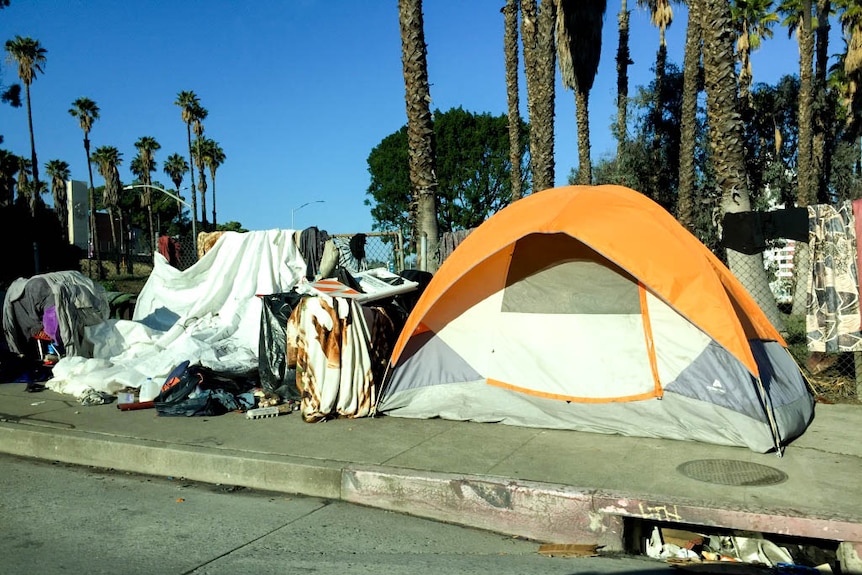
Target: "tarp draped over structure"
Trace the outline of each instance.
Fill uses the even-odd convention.
[[[62,271],[38,275],[28,278],[18,278],[11,285],[6,293],[3,304],[3,328],[5,337],[11,351],[21,354],[26,353],[28,340],[43,330],[66,354],[83,355],[90,353],[90,345],[84,341],[84,331],[87,326],[103,322],[109,315],[109,303],[105,291],[101,286],[77,271]],[[46,318],[53,318],[55,326],[49,326]]]
[[[181,271],[173,267],[158,253],[154,255],[154,269],[138,297],[133,320],[109,320],[85,329],[85,336],[94,345],[92,358],[69,356],[58,361],[48,387],[58,392],[79,395],[88,389],[112,393],[127,386],[138,387],[146,377],[165,378],[177,364],[187,360],[222,373],[247,373],[258,369],[258,360],[261,307],[260,294],[289,292],[305,273],[306,264],[299,253],[291,230],[270,230],[244,233],[228,232],[191,268]]]

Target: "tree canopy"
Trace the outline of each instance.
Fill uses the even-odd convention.
[[[436,147],[438,188],[437,197],[437,211],[440,233],[473,228],[510,203],[512,194],[508,120],[506,115],[475,114],[458,107],[445,112],[434,111],[433,122]],[[374,229],[388,231],[400,229],[408,242],[412,241],[409,216],[410,188],[408,157],[407,130],[405,126],[396,132],[385,137],[371,152],[368,158],[368,168],[371,178],[365,205],[371,206]],[[521,121],[523,163],[521,173],[526,175],[529,158],[527,152],[528,133],[527,125]],[[528,174],[522,183],[522,190],[529,191]]]

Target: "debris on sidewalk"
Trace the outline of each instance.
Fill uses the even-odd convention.
[[[595,557],[599,555],[599,550],[602,546],[595,544],[543,544],[538,548],[538,553],[550,557]]]
[[[686,530],[654,525],[642,542],[644,552],[649,557],[662,560],[675,567],[700,573],[746,575],[757,575],[765,573],[780,575],[806,575],[829,574],[833,572],[832,566],[835,562],[834,554],[819,547],[801,542],[785,545],[769,539],[765,534],[748,532],[727,532],[719,534],[699,533]]]

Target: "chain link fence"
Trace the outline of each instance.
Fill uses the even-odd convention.
[[[815,265],[811,265],[811,251],[807,243],[790,240],[770,240],[764,252],[751,255],[728,252],[725,259],[734,274],[748,290],[773,324],[784,336],[790,351],[809,383],[812,390],[822,401],[848,403],[858,402],[862,397],[862,337],[858,312],[854,321],[844,307],[847,303],[846,294],[832,288],[814,289],[816,274],[821,274],[826,282],[832,281],[837,272],[853,278],[855,291],[849,295],[858,300],[858,283],[856,279],[855,245],[851,257],[839,263],[838,254],[843,250],[838,245],[823,246],[831,262],[834,256],[837,269],[824,270],[819,256]]]
[[[368,269],[384,267],[393,273],[399,273],[405,270],[405,260],[401,235],[397,232],[365,232],[365,255]],[[348,242],[358,234],[333,234],[329,237],[340,239]]]

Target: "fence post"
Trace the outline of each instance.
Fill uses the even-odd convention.
[[[421,271],[427,271],[428,268],[427,263],[427,237],[424,232],[420,237],[420,242],[418,258],[418,266]]]
[[[404,271],[405,265],[404,261],[403,238],[402,232],[399,227],[397,230],[397,247],[396,249],[398,270],[399,272]]]

